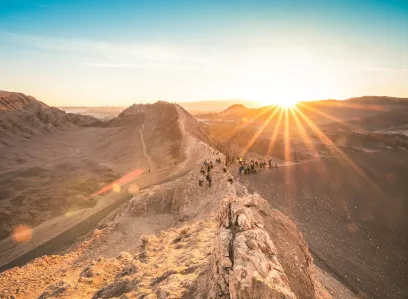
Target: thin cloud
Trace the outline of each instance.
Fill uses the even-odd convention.
[[[3,32],[0,35],[0,39],[6,39],[7,41],[21,44],[32,47],[54,52],[62,52],[71,54],[75,63],[90,67],[113,68],[147,68],[168,67],[188,70],[221,71],[221,69],[216,67],[217,55],[213,52],[204,51],[203,49],[181,45],[177,45],[166,42],[161,42],[117,43],[98,41],[74,39],[66,39],[27,35]]]
[[[85,67],[97,68],[101,68],[124,69],[169,69],[187,71],[213,72],[224,73],[236,73],[239,71],[229,70],[224,68],[211,66],[203,66],[199,67],[189,66],[184,66],[175,64],[157,63],[138,64],[128,63],[114,63],[98,62],[76,61],[72,62]]]

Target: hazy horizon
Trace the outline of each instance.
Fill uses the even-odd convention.
[[[0,13],[0,89],[27,93],[52,106],[128,106],[134,103],[149,103],[161,100],[172,102],[196,102],[217,99],[243,99],[267,105],[309,100],[342,99],[367,95],[384,95],[394,97],[408,97],[408,1],[334,1],[327,3],[312,1],[305,3],[270,1],[212,1],[188,3],[181,1],[158,1],[140,2],[126,1],[119,4],[109,1],[62,1],[44,0],[40,1],[6,0]]]

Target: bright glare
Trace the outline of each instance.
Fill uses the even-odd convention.
[[[337,79],[333,71],[329,76],[328,71],[331,69],[327,63],[322,63],[320,58],[314,54],[299,50],[293,51],[288,51],[277,53],[272,57],[268,54],[259,53],[256,57],[246,63],[242,70],[240,80],[245,84],[237,85],[237,90],[242,97],[259,103],[264,106],[274,105],[278,105],[285,108],[293,107],[298,101],[309,101],[319,99],[328,99],[336,88],[335,83]]]
[[[278,104],[279,106],[285,109],[288,109],[293,107],[296,106],[297,102],[298,101],[291,100],[293,101],[287,100],[286,101],[282,101],[282,102]]]

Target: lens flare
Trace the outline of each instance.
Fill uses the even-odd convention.
[[[15,227],[11,235],[14,241],[18,243],[23,243],[28,241],[32,239],[32,228],[27,225],[19,225]]]
[[[120,184],[114,183],[112,188],[114,192],[119,193],[121,191],[121,187],[118,185]]]
[[[112,190],[117,193],[120,192],[121,188],[124,184],[128,183],[135,179],[144,173],[144,169],[137,169],[133,171],[126,174],[122,177],[110,184],[105,186],[98,191],[91,195],[91,197],[97,196]]]

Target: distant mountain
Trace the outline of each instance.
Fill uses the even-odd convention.
[[[348,99],[345,101],[350,102],[357,103],[365,105],[370,104],[384,106],[408,106],[408,98],[386,97],[388,96],[363,96],[361,97],[356,97]]]
[[[62,130],[76,127],[100,124],[99,120],[93,117],[70,113],[67,113],[57,108],[49,106],[31,96],[28,96],[24,94],[4,91],[0,91],[0,140],[5,137],[14,137],[17,135],[34,135],[58,129]]]
[[[343,121],[356,120],[374,116],[380,112],[390,111],[395,109],[408,108],[408,98],[402,98],[384,97],[366,96],[368,97],[351,98],[347,100],[326,100],[306,102],[299,102],[296,108],[303,116],[298,117],[299,122],[305,122],[304,117],[315,123],[320,124]],[[277,119],[269,119],[276,109],[280,109],[278,105],[267,106],[259,108],[248,108],[241,104],[235,104],[220,112],[214,113],[205,113],[194,115],[200,119],[210,121],[220,121],[245,122],[251,119],[255,123],[269,121],[272,125]],[[294,121],[292,113],[289,111],[288,115],[291,124]]]
[[[235,104],[241,104],[251,108],[259,107],[259,103],[251,101],[240,100],[239,99],[235,100],[214,100],[210,101],[188,102],[183,102],[177,103],[182,107],[190,113],[194,115],[198,114],[209,113],[213,113],[222,111]]]
[[[113,107],[109,106],[97,107],[86,107],[66,106],[64,107],[57,107],[62,110],[63,110],[68,113],[74,113],[83,115],[87,115],[103,120],[108,120],[113,118],[119,115],[126,107]]]

